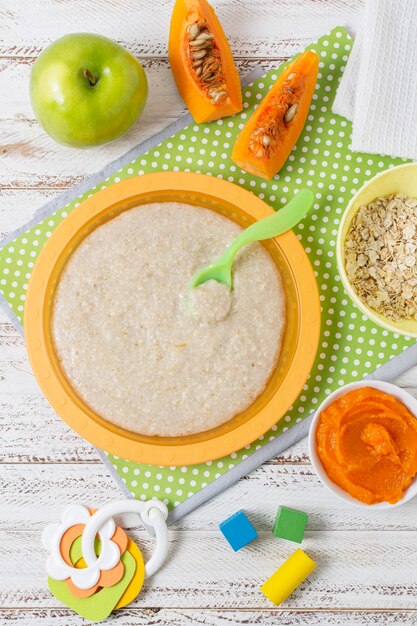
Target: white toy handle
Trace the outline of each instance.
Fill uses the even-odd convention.
[[[157,500],[142,502],[134,500],[123,500],[106,504],[92,515],[86,525],[82,535],[82,553],[88,567],[93,567],[98,558],[95,553],[94,546],[94,540],[101,527],[110,519],[114,516],[123,513],[139,513],[144,524],[154,528],[156,543],[155,549],[150,559],[145,565],[145,576],[146,578],[154,574],[162,565],[166,557],[169,545],[168,532],[166,521],[168,514],[168,510],[165,504]]]

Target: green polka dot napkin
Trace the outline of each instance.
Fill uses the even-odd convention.
[[[108,454],[108,459],[132,496],[143,500],[158,496],[172,508],[188,499],[308,415],[332,390],[345,383],[362,378],[413,344],[414,340],[390,333],[375,326],[354,307],[345,293],[337,273],[335,250],[336,235],[341,215],[353,193],[371,176],[401,161],[390,158],[351,152],[349,148],[351,127],[348,121],[331,113],[333,99],[351,48],[351,40],[345,29],[338,27],[310,47],[320,55],[318,81],[304,131],[281,172],[271,181],[267,182],[243,172],[231,162],[230,155],[236,135],[284,68],[285,63],[244,88],[244,108],[241,114],[209,124],[198,125],[191,123],[143,154],[125,162],[125,166],[77,198],[20,233],[0,250],[0,289],[19,322],[22,323],[26,288],[39,251],[56,226],[84,199],[104,187],[129,177],[160,170],[200,172],[226,179],[250,190],[275,208],[288,201],[299,188],[309,186],[316,194],[316,203],[309,215],[295,230],[313,265],[319,286],[322,309],[322,329],[319,350],[313,370],[297,401],[284,418],[267,433],[247,447],[221,459],[190,467],[158,467],[133,463]]]

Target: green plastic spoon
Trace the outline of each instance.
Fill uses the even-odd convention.
[[[254,223],[238,235],[223,254],[211,264],[198,270],[192,278],[189,285],[190,290],[210,280],[225,284],[231,289],[233,285],[232,272],[232,265],[239,250],[244,246],[250,243],[275,237],[290,230],[303,218],[313,205],[314,195],[309,189],[302,189],[294,196],[290,202],[276,212]]]

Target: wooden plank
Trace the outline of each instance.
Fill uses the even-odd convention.
[[[417,542],[417,531],[393,531],[389,533],[339,531],[308,532],[302,547],[318,563],[318,567],[294,593],[286,606],[299,609],[312,609],[340,607],[355,609],[365,608],[374,609],[415,609],[415,596],[417,592],[417,552],[409,548]],[[270,609],[269,601],[260,593],[259,587],[294,550],[294,544],[273,538],[271,533],[261,532],[258,540],[236,554],[228,548],[219,531],[171,531],[169,557],[163,568],[146,582],[137,605],[142,608],[160,607],[171,608],[241,608]],[[40,531],[33,529],[25,531],[0,530],[0,550],[2,554],[2,570],[8,574],[0,578],[0,606],[42,608],[59,606],[47,590],[44,563],[45,554],[40,545]],[[130,533],[140,545],[147,560],[152,551],[153,541],[146,532]]]
[[[0,171],[0,188],[49,188],[60,189],[71,187],[125,153],[135,145],[150,137],[185,113],[186,108],[178,93],[166,59],[149,59],[144,64],[149,80],[149,97],[143,116],[129,133],[113,143],[88,150],[79,150],[59,145],[46,134],[37,122],[31,109],[27,88],[32,59],[11,59],[0,59],[0,93],[7,92],[11,96],[0,100],[0,122],[2,126],[2,135],[0,141],[0,154],[2,158],[2,167]],[[272,59],[268,60],[242,60],[237,65],[242,76],[246,76],[252,71],[260,66],[266,70],[277,66],[283,59]]]
[[[136,605],[117,613],[112,619],[127,626],[138,624],[180,626],[204,624],[208,626],[294,624],[305,626],[381,624],[416,624],[415,598],[417,579],[415,558],[407,547],[415,541],[413,502],[384,516],[369,516],[344,507],[326,495],[310,471],[305,441],[190,516],[173,533],[173,553],[167,567],[151,581]],[[114,158],[149,134],[156,132],[185,110],[174,88],[166,60],[166,40],[171,4],[161,0],[133,3],[122,0],[110,0],[102,7],[94,0],[74,0],[58,3],[53,0],[32,0],[31,4],[4,0],[0,9],[0,52],[12,58],[0,60],[0,92],[8,95],[0,101],[0,123],[3,129],[0,150],[3,167],[0,173],[0,223],[3,234],[26,221],[38,206]],[[0,606],[12,607],[0,609],[0,624],[73,626],[83,621],[53,599],[46,590],[39,530],[65,499],[90,501],[93,493],[98,503],[120,496],[118,490],[99,461],[96,452],[60,421],[40,394],[28,365],[23,343],[13,326],[0,317],[0,425],[4,445],[0,447],[2,461],[15,460],[17,464],[0,466],[4,527],[0,537],[4,576],[0,578]],[[138,55],[145,55],[152,93],[143,121],[125,140],[86,153],[56,146],[39,128],[30,109],[26,89],[32,58],[52,39],[67,31],[68,23],[73,30],[95,30],[117,39]],[[363,1],[331,0],[255,0],[242,6],[241,0],[213,0],[239,59],[240,71],[258,64],[247,57],[287,57],[333,25],[355,21]],[[289,600],[284,610],[272,608],[259,592],[258,586],[295,547],[272,539],[268,531],[277,499],[312,512],[305,548],[318,560],[320,566],[302,589]],[[246,501],[253,503],[248,512],[262,531],[259,541],[240,555],[229,552],[216,528],[217,521]],[[400,378],[401,386],[417,388],[417,367]],[[146,553],[150,551],[152,540],[140,532]],[[129,515],[122,521],[133,527],[135,520]],[[22,577],[23,564],[30,564]],[[53,461],[64,465],[42,464]]]
[[[318,480],[310,466],[296,465],[270,465],[261,467],[226,491],[202,506],[175,525],[174,529],[217,532],[219,523],[237,510],[243,507],[258,530],[270,533],[279,503],[306,511],[309,515],[308,528],[309,532],[338,531],[361,531],[414,530],[417,511],[417,498],[406,505],[387,512],[353,508],[329,495]],[[66,504],[78,501],[96,507],[108,501],[125,497],[123,491],[113,480],[104,466],[99,464],[52,465],[5,464],[0,466],[0,487],[2,495],[2,528],[11,532],[15,530],[42,530],[44,526],[58,518]],[[124,515],[122,525],[127,528],[135,528],[138,523],[136,515]],[[28,519],[28,506],[31,511]]]
[[[24,341],[19,331],[0,310],[0,427],[2,434],[2,444],[0,450],[0,463],[12,462],[17,463],[102,463],[95,448],[71,430],[56,414],[42,394],[33,375],[27,357]],[[277,458],[274,463],[308,463],[305,443],[300,442]]]
[[[26,356],[16,357],[15,349],[10,346],[6,348],[13,353],[6,364],[0,358],[0,428],[2,432],[2,444],[0,450],[0,463],[101,463],[99,456],[93,446],[74,433],[55,413],[41,393],[31,372]],[[269,463],[274,465],[291,464],[300,464],[304,465],[309,463],[306,438],[279,455]],[[407,375],[415,381],[417,374],[417,368],[413,368]],[[0,340],[4,338],[5,327],[0,325]],[[407,388],[417,396],[417,389]],[[0,356],[6,351],[5,347],[0,349]],[[11,340],[22,341],[20,337]],[[7,341],[11,342],[10,335]]]
[[[93,446],[76,434],[58,417],[38,389],[31,373],[27,370],[22,370],[21,362],[14,360],[9,365],[4,378],[0,382],[0,428],[2,432],[2,443],[0,453],[0,463],[96,463],[101,464],[101,460]],[[271,464],[298,463],[304,464],[308,462],[306,443],[300,442],[277,457]],[[21,385],[20,380],[27,387],[26,378],[30,378],[30,386],[34,388],[34,392],[27,392]],[[14,390],[5,392],[2,388],[10,386]],[[2,370],[0,365],[0,378]]]
[[[57,2],[53,0],[35,0],[25,3],[19,3],[14,0],[2,0],[0,27],[0,54],[4,56],[37,56],[41,50],[53,40],[70,32],[99,32],[118,41],[138,57],[166,55],[172,3],[165,0],[152,0],[137,3],[124,0],[110,0],[105,3],[98,3],[94,0],[74,0],[70,2]],[[272,2],[257,0],[243,3],[239,0],[212,0],[234,52],[237,56],[290,56],[326,31],[339,24],[355,25],[362,5],[362,1],[350,2],[346,0],[276,0]]]
[[[56,414],[38,390],[32,394],[15,388],[15,392],[5,394],[0,391],[0,428],[2,432],[2,443],[0,453],[0,463],[10,462],[17,463],[92,463],[101,464],[100,458],[95,448],[69,428]],[[24,378],[24,375],[18,377]]]
[[[0,189],[0,240],[5,236],[27,223],[33,216],[35,212],[45,204],[50,201],[62,192],[58,189]]]
[[[414,626],[417,621],[417,611],[412,610],[388,611],[350,611],[336,610],[332,611],[306,610],[301,611],[284,609],[247,610],[175,609],[145,609],[129,607],[117,611],[111,616],[112,623],[124,626],[248,626],[275,626],[279,624],[283,626],[365,626],[389,626],[393,625]],[[81,619],[68,609],[62,608],[50,609],[0,609],[0,626],[10,626],[14,624],[21,626],[38,626],[43,623],[49,626],[73,626],[81,624]]]
[[[0,380],[0,428],[2,432],[2,443],[0,451],[0,463],[101,463],[100,457],[94,447],[69,428],[56,414],[38,388],[31,373],[27,370],[22,371],[20,361],[15,361],[9,364],[4,380]],[[280,464],[297,463],[304,464],[308,463],[306,442],[299,442],[269,463]],[[34,392],[26,392],[19,382],[31,376],[30,386],[34,386]],[[15,391],[5,392],[1,388],[9,385]],[[11,381],[10,371],[14,375]],[[0,364],[0,378],[2,369]]]
[[[27,463],[54,463],[101,462],[94,447],[73,432],[55,413],[40,391],[29,365],[23,338],[13,324],[9,322],[4,314],[0,310],[0,427],[2,431],[2,445],[0,451],[0,462]],[[274,464],[308,463],[307,441],[303,440],[281,454],[270,463]],[[399,384],[417,396],[417,366],[399,378]]]
[[[178,94],[166,60],[162,61],[151,60],[145,64],[149,79],[149,99],[142,118],[128,134],[114,143],[89,150],[77,150],[57,144],[45,133],[36,120],[30,106],[27,88],[32,61],[23,59],[3,59],[0,63],[0,92],[11,94],[10,98],[1,99],[0,114],[2,133],[0,148],[3,165],[0,174],[0,187],[52,187],[61,188],[70,187],[126,152],[135,145],[153,135],[186,112],[185,107]]]

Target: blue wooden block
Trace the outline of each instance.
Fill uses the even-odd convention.
[[[235,552],[239,550],[250,542],[258,537],[257,532],[245,514],[243,510],[240,510],[219,524],[219,526],[221,531],[228,542]]]

